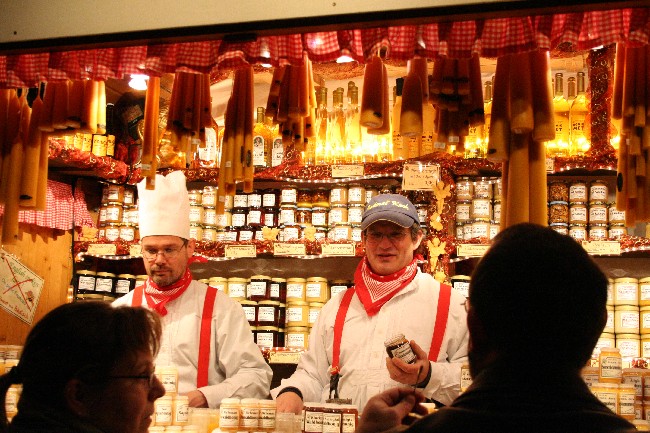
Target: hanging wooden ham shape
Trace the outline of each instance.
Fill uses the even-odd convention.
[[[498,58],[493,87],[493,99],[488,150],[488,158],[494,161],[503,163],[501,228],[523,222],[531,222],[547,226],[547,184],[545,164],[545,147],[543,141],[554,138],[554,122],[550,84],[550,61],[548,51],[539,51],[513,55],[508,55]],[[539,86],[539,90],[533,90],[533,85]]]
[[[160,83],[160,77],[153,77],[152,75],[149,79],[145,96],[145,105],[144,126],[141,163],[142,174],[146,179],[146,189],[155,189],[155,179],[157,167],[157,159],[156,155],[158,147],[159,138],[158,135]]]
[[[631,227],[638,221],[650,221],[650,80],[646,77],[650,71],[650,47],[627,47],[618,43],[616,49],[612,103],[612,118],[621,120],[620,142],[618,151],[617,174],[616,209],[626,211],[626,226]]]
[[[360,125],[369,128],[379,128],[383,125],[384,121],[388,121],[389,113],[384,113],[384,98],[387,98],[383,84],[383,78],[384,68],[382,60],[379,56],[374,56],[365,66],[360,115]]]

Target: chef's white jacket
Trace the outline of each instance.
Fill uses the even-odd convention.
[[[400,384],[390,378],[385,364],[387,355],[384,343],[387,339],[399,333],[404,334],[407,340],[414,340],[428,354],[431,343],[436,316],[440,284],[430,275],[419,271],[413,281],[386,303],[376,315],[369,317],[356,293],[352,298],[344,323],[340,352],[340,366],[339,398],[350,398],[362,411],[369,398],[389,388]],[[302,355],[296,371],[290,378],[282,380],[281,385],[271,391],[273,398],[285,387],[296,387],[301,391],[304,401],[324,402],[329,396],[330,367],[332,362],[334,323],[343,292],[326,303],[310,333],[308,350]],[[437,362],[431,362],[431,378],[423,391],[426,397],[432,398],[446,405],[459,395],[461,368],[467,361],[468,333],[464,303],[465,297],[452,289],[447,324]]]
[[[228,397],[245,398],[268,398],[272,372],[254,341],[253,336],[241,305],[219,290],[216,297],[212,315],[208,385],[199,389],[205,396],[211,408],[219,407],[221,400]],[[163,329],[161,348],[156,360],[156,366],[174,365],[178,370],[178,392],[183,395],[197,388],[197,372],[201,318],[207,286],[197,281],[193,281],[181,296],[166,304],[167,314],[162,317]],[[131,305],[133,295],[132,291],[124,296],[114,301],[114,305]],[[147,306],[146,297],[143,297],[142,305]]]

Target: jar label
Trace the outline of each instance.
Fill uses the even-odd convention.
[[[317,320],[318,317],[320,313],[320,308],[310,308],[309,313],[309,324],[314,324]]]
[[[634,385],[635,390],[635,394],[642,398],[643,394],[643,375],[642,377],[640,373],[635,375],[624,375],[623,378],[623,383],[630,384]]]
[[[472,379],[468,365],[464,365],[461,367],[461,371],[460,386],[461,392],[464,392],[471,385],[472,381]]]
[[[612,412],[617,413],[617,391],[600,391],[595,393],[594,393],[602,403],[606,405]]]
[[[501,203],[499,202],[495,202],[493,206],[493,217],[496,222],[500,221],[501,217]]]
[[[286,336],[286,346],[289,347],[293,347],[306,348],[306,341],[305,334],[303,333],[287,333]]]
[[[280,297],[280,284],[278,283],[271,283],[270,288],[270,297],[274,299],[279,299]]]
[[[249,322],[254,322],[255,320],[255,307],[253,306],[248,306],[242,305],[246,318]]]
[[[396,357],[403,360],[405,362],[410,363],[416,359],[416,357],[412,350],[411,345],[407,342],[400,344],[396,347],[390,351],[392,355],[392,357]]]
[[[607,200],[608,188],[606,185],[591,185],[590,190],[590,200],[593,201],[603,201]]]
[[[262,296],[260,297],[265,297],[266,295],[266,291],[267,283],[262,281],[251,281],[248,286],[248,296],[249,298],[253,296],[257,297]]]
[[[112,292],[113,287],[113,283],[112,279],[104,278],[97,278],[96,282],[95,291],[100,292]]]
[[[330,193],[330,203],[335,204],[339,203],[338,204],[342,203],[343,204],[347,204],[347,203],[344,199],[344,189],[340,188],[333,188]]]
[[[178,424],[184,424],[189,422],[189,406],[186,402],[182,404],[177,404],[176,407],[174,414],[175,418],[175,423]]]
[[[107,227],[105,231],[105,236],[107,240],[111,241],[115,241],[119,239],[120,229],[119,227]]]
[[[358,203],[362,204],[365,203],[365,191],[363,188],[355,187],[351,187],[348,192],[348,199],[349,203]]]
[[[259,428],[259,408],[255,407],[250,407],[242,406],[241,409],[241,424],[240,422],[241,427],[252,428]]]
[[[282,232],[283,240],[284,241],[292,240],[296,239],[300,239],[300,228],[298,227],[285,227]]]
[[[491,216],[491,202],[487,199],[474,199],[472,202],[473,216],[474,218],[489,217]]]
[[[253,166],[258,167],[266,167],[265,154],[264,149],[265,151],[265,141],[264,137],[256,134],[253,138],[253,145],[252,160]]]
[[[457,220],[462,221],[466,221],[470,219],[470,204],[462,203],[458,203],[456,206],[456,216]]]
[[[636,301],[638,294],[638,288],[637,284],[619,283],[615,285],[616,295],[616,301]]]
[[[244,226],[246,221],[246,214],[244,213],[233,213],[232,216],[232,226],[239,227]]]
[[[586,206],[582,205],[577,206],[570,206],[570,215],[569,213],[570,222],[575,223],[586,223],[587,219],[587,211]]]
[[[312,212],[312,224],[315,226],[326,226],[327,224],[326,212]]]
[[[156,404],[155,411],[155,420],[156,424],[164,425],[172,422],[172,403],[170,400],[169,403],[163,403],[161,402]]]
[[[345,222],[343,216],[343,208],[334,208],[330,210],[329,217],[329,223],[330,225],[334,225],[341,222]]]
[[[291,208],[289,209],[281,209],[280,214],[280,223],[283,224],[288,225],[295,224],[295,209]]]
[[[364,209],[361,207],[349,207],[348,212],[348,221],[353,224],[361,224]],[[418,209],[418,215],[421,223],[422,221],[421,209]],[[426,209],[424,209],[424,217],[426,221]]]
[[[295,204],[297,200],[297,190],[293,188],[285,188],[281,190],[281,203],[284,203]]]
[[[105,220],[108,222],[119,222],[121,218],[122,208],[117,206],[112,206],[107,208],[106,209],[106,213]]]
[[[322,284],[317,282],[318,283],[309,283],[309,281],[306,285],[306,297],[309,298],[316,298],[321,299],[322,293]]]
[[[473,198],[471,188],[471,183],[468,181],[459,181],[456,186],[457,188],[457,199],[469,199]]]
[[[621,322],[621,328],[634,329],[639,330],[639,314],[635,312],[620,312]]]
[[[240,283],[229,283],[228,286],[229,295],[230,297],[239,298],[245,298],[246,294],[246,284]]]
[[[269,430],[275,429],[276,408],[266,408],[262,407],[260,410],[260,427]]]
[[[323,413],[323,426],[322,433],[340,433],[341,429],[341,413]]]
[[[486,182],[477,182],[474,186],[474,198],[491,198],[492,196],[492,186],[490,183]]]
[[[121,279],[116,282],[115,288],[115,292],[118,294],[125,294],[129,292],[130,290],[130,283],[132,283],[128,280],[126,280]]]
[[[589,223],[607,223],[607,210],[605,206],[591,206],[589,209]]]
[[[220,411],[219,424],[222,429],[224,427],[235,428],[239,427],[239,411],[237,407],[225,407],[221,406]]]
[[[246,194],[237,194],[234,196],[233,207],[238,208],[243,208],[247,207],[248,203],[248,199]]]
[[[273,333],[269,332],[262,332],[258,331],[256,337],[256,343],[258,346],[267,347],[272,347],[274,346],[274,342]]]
[[[323,412],[305,410],[304,419],[304,429],[305,433],[313,433],[322,432],[323,424]]]
[[[295,298],[304,299],[305,293],[304,294],[305,286],[305,285],[301,283],[287,283],[287,298]]]
[[[472,237],[475,238],[485,237],[486,238],[488,237],[489,225],[489,223],[485,222],[477,222],[472,224]]]
[[[635,395],[636,394],[632,393],[621,392],[619,396],[619,415],[634,415],[635,409],[634,410]]]
[[[204,215],[204,224],[211,225],[216,225],[217,219],[216,209],[206,209]]]
[[[620,356],[601,356],[600,359],[600,376],[604,378],[622,378],[622,361]]]
[[[262,207],[262,195],[260,194],[255,193],[251,193],[249,194],[248,195],[248,207]]]
[[[287,307],[286,310],[286,314],[287,322],[302,322],[303,320],[303,307]]]
[[[341,433],[354,433],[356,429],[356,425],[357,415],[353,413],[343,413],[342,416],[341,429]]]
[[[216,225],[220,227],[225,227],[231,225],[228,217],[232,214],[227,213],[223,213],[225,214],[216,215],[215,224]]]
[[[640,284],[639,287],[640,300],[650,300],[650,284],[647,284],[643,283],[645,284]]]
[[[586,201],[587,199],[586,184],[572,184],[569,188],[569,199],[572,201]]]
[[[274,193],[266,193],[262,195],[262,206],[265,207],[274,207],[276,204],[276,194]]]
[[[135,236],[135,232],[133,227],[122,227],[120,230],[120,234],[119,236],[122,240],[129,241],[129,242],[134,240]]]
[[[190,222],[199,223],[202,221],[203,213],[203,207],[199,206],[190,206],[189,216],[189,220]]]
[[[108,201],[121,201],[122,199],[121,195],[123,192],[123,187],[119,186],[112,185],[108,185],[107,188],[107,197]]]
[[[330,288],[331,297],[333,298],[334,297],[338,294],[347,290],[348,287],[344,285],[332,285]]]
[[[640,349],[640,344],[638,339],[625,340],[623,339],[617,339],[617,347],[619,347],[621,356],[624,357],[639,357]]]
[[[250,210],[248,214],[247,221],[249,225],[256,224],[260,224],[261,222],[261,215],[262,215],[261,211],[257,210]]]
[[[80,276],[78,280],[78,289],[80,290],[93,291],[95,288],[95,283],[96,277]]]

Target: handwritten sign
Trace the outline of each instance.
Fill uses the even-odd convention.
[[[105,255],[115,255],[117,250],[116,245],[114,244],[89,244],[87,254],[100,256]]]
[[[29,325],[33,322],[34,316],[42,291],[44,280],[31,270],[18,261],[16,258],[0,249],[0,306],[8,312]]]
[[[269,353],[269,364],[296,364],[299,362],[302,352],[297,352],[293,351],[291,352],[273,352]]]
[[[355,256],[355,245],[351,243],[341,243],[339,244],[322,244],[321,249],[322,247],[322,254],[328,256]]]
[[[620,242],[614,241],[582,241],[582,245],[585,250],[588,254],[593,255],[621,255],[621,251]]]
[[[331,168],[332,174],[332,178],[344,178],[362,176],[364,175],[364,165],[357,165],[353,164],[351,165],[333,165]]]
[[[279,256],[305,255],[306,255],[306,248],[304,244],[277,243],[274,243],[274,255]]]
[[[435,164],[427,165],[416,163],[411,163],[407,164],[404,164],[403,169],[402,190],[425,190],[430,191],[440,179],[440,166]]]
[[[142,249],[141,245],[137,244],[138,245],[131,245],[129,248],[129,254],[132,256],[141,256],[142,254]]]
[[[234,258],[244,258],[242,257],[255,258],[256,256],[256,250],[255,245],[225,245],[225,257]]]
[[[491,245],[473,244],[461,244],[457,246],[457,255],[460,257],[482,257]]]
[[[555,160],[556,159],[547,157],[545,160],[546,172],[549,173],[554,173],[555,171]]]

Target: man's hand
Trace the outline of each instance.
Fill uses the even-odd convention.
[[[418,404],[424,400],[424,396],[421,393],[410,388],[397,387],[392,388],[374,396],[368,401],[361,416],[360,422],[355,433],[375,433],[391,429],[404,424],[409,424],[411,420],[408,416],[409,413],[414,412],[422,415],[426,415],[426,409]]]
[[[386,357],[386,365],[391,379],[406,385],[415,385],[424,380],[429,375],[430,364],[427,353],[423,351],[421,347],[412,340],[409,342],[416,357],[416,362],[411,365],[396,357],[390,358]]]
[[[303,407],[303,401],[299,395],[291,391],[287,391],[278,396],[276,399],[277,413],[288,413],[301,414]]]
[[[189,407],[206,408],[209,406],[207,400],[202,392],[198,390],[193,390],[187,394],[189,402]]]

